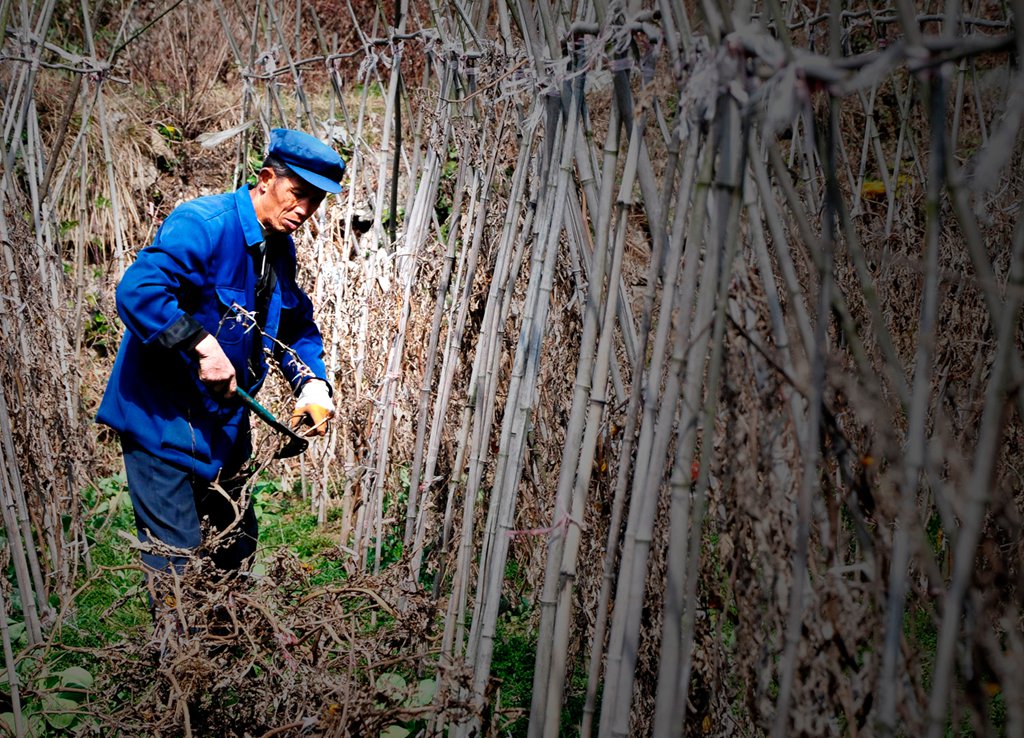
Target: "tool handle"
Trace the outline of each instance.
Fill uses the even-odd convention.
[[[239,397],[246,406],[263,420],[279,431],[285,431],[284,427],[266,408],[240,387],[237,387],[236,391]]]
[[[274,429],[288,437],[296,444],[300,444],[303,450],[308,444],[308,440],[299,435],[293,430],[279,421],[263,406],[244,390],[240,386],[236,390],[239,397],[246,406],[260,417],[264,421]]]

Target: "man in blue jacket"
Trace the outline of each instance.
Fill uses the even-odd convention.
[[[338,193],[346,165],[335,151],[312,136],[296,130],[274,129],[256,183],[233,192],[197,198],[175,208],[126,272],[116,290],[117,311],[127,328],[96,418],[119,433],[139,537],[143,543],[153,539],[177,549],[194,550],[201,546],[204,521],[217,537],[209,558],[220,570],[235,570],[247,565],[256,549],[257,525],[251,502],[240,498],[252,449],[248,411],[235,395],[238,386],[255,395],[268,375],[268,356],[277,362],[297,398],[292,424],[311,426],[306,435],[324,435],[334,410],[325,368],[321,334],[314,322],[311,301],[297,284],[294,233],[316,210],[327,193]],[[180,554],[144,553],[142,559],[150,571],[183,570],[189,551]]]

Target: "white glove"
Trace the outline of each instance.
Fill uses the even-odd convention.
[[[324,436],[327,432],[329,419],[334,416],[334,409],[327,384],[323,380],[311,379],[304,384],[296,401],[296,406],[291,418],[291,428],[298,429],[301,425],[312,426],[306,436]]]
[[[319,379],[310,379],[302,387],[296,401],[296,408],[306,405],[316,405],[324,408],[333,413],[334,407],[327,383]]]

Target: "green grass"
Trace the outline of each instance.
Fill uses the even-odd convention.
[[[81,589],[66,620],[62,624],[60,642],[67,646],[93,648],[120,641],[126,632],[149,625],[150,619],[142,572],[131,567],[138,565],[137,554],[120,532],[134,533],[134,517],[124,479],[110,478],[101,481],[97,487],[86,491],[85,500],[94,504],[87,518],[87,534],[91,543],[90,556],[94,571],[88,575],[83,571],[77,584]]]
[[[537,634],[530,629],[524,620],[517,617],[505,617],[499,619],[496,630],[494,651],[492,659],[492,675],[501,682],[501,705],[504,710],[522,710],[522,716],[505,726],[501,734],[516,738],[527,736],[528,718],[532,694]]]
[[[64,610],[52,636],[60,646],[19,659],[18,670],[22,688],[22,710],[28,721],[30,736],[61,736],[80,726],[79,706],[97,673],[98,662],[83,649],[94,649],[121,642],[125,634],[149,627],[150,619],[141,571],[132,567],[137,564],[137,554],[119,533],[126,530],[134,532],[134,517],[123,479],[112,476],[83,491],[83,501],[87,507],[86,532],[90,546],[91,572],[81,571],[77,583],[78,593],[70,607]],[[10,713],[0,718],[8,727],[14,724]],[[26,646],[23,635],[14,645],[16,651]],[[15,621],[16,632],[23,623]],[[6,679],[0,690],[6,693]]]
[[[327,527],[319,527],[315,514],[309,512],[308,503],[300,498],[296,491],[282,492],[278,479],[265,478],[256,482],[254,503],[259,527],[259,549],[258,558],[264,558],[274,551],[282,548],[290,550],[309,566],[312,572],[310,584],[320,586],[343,580],[346,576],[343,564],[337,557],[338,541],[333,524],[337,523],[337,516],[328,515]]]

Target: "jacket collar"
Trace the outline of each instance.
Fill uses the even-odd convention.
[[[257,246],[263,242],[264,238],[262,228],[256,216],[250,193],[250,188],[248,184],[243,184],[235,193],[236,205],[239,215],[243,234],[247,247]]]

